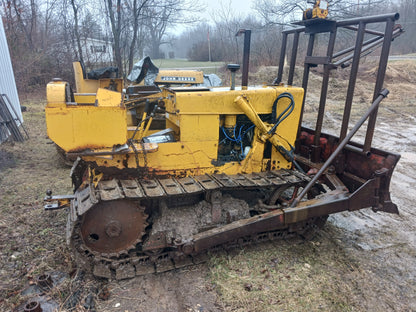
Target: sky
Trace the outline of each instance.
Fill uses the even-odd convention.
[[[250,14],[255,14],[255,12],[252,8],[256,1],[254,0],[199,0],[199,2],[205,9],[200,14],[201,18],[201,22],[205,22],[210,23],[215,16],[221,11],[226,10],[230,7],[230,13],[233,17],[240,16],[243,18]],[[183,32],[187,29],[187,25],[177,25],[174,29],[173,34],[177,35]]]
[[[204,15],[208,18],[210,18],[210,14],[215,14],[215,12],[222,9],[222,7],[228,8],[227,7],[229,6],[234,14],[235,15],[242,15],[244,16],[253,9],[250,8],[254,5],[255,1],[253,0],[201,0],[201,4],[202,3],[207,6],[206,14],[202,14]]]

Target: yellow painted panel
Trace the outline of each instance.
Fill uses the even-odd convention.
[[[99,88],[96,95],[96,102],[99,107],[114,107],[121,106],[122,104],[122,93],[109,90],[101,88]]]
[[[218,141],[219,137],[219,115],[180,115],[180,140],[183,142],[189,142],[212,141]]]
[[[199,170],[212,167],[211,161],[216,159],[217,155],[217,141],[207,141],[203,142],[182,142],[160,143],[158,145],[158,151],[154,153],[150,153],[145,156],[143,154],[139,154],[139,163],[142,167],[144,164],[144,157],[146,157],[147,166],[150,170],[167,171]],[[98,165],[113,166],[121,169],[125,167],[123,161],[126,155],[115,155],[112,160],[93,157],[82,157],[87,161],[96,161]],[[128,159],[128,167],[133,168],[137,167],[135,157],[130,156]]]
[[[94,80],[84,79],[82,68],[80,62],[73,62],[73,66],[75,77],[76,87],[76,91],[79,93],[96,93],[98,88],[99,88],[100,82],[99,80]]]
[[[178,114],[174,113],[166,113],[166,120],[171,122],[171,123],[177,127],[180,127],[180,118]]]
[[[47,97],[48,103],[46,104],[50,107],[59,107],[66,106],[66,98],[67,82],[61,81],[54,81],[47,84],[46,93],[47,91]]]
[[[118,107],[71,106],[67,107],[55,108],[46,107],[45,111],[46,117],[48,136],[59,146],[66,151],[77,151],[89,148],[96,148],[111,147],[117,144],[125,144],[127,139],[126,109]]]
[[[257,132],[250,152],[245,159],[240,162],[229,162],[221,166],[213,166],[212,161],[217,159],[220,119],[225,115],[243,115],[243,110],[233,102],[237,96],[243,94],[256,112],[260,114],[271,113],[273,103],[279,94],[286,91],[291,93],[295,100],[295,107],[291,115],[278,126],[276,138],[284,145],[290,144],[294,146],[303,96],[303,90],[299,88],[285,87],[269,87],[255,90],[177,93],[165,100],[166,104],[167,117],[166,126],[174,129],[175,133],[180,135],[180,142],[160,143],[158,150],[152,153],[138,155],[140,167],[146,164],[148,168],[158,174],[187,175],[192,174],[219,173],[223,172],[229,174],[259,172],[264,169],[263,154],[265,148]],[[114,145],[126,143],[128,133],[126,111],[121,105],[121,93],[100,89],[97,94],[98,106],[79,106],[47,107],[46,112],[49,137],[66,151],[73,151],[88,148],[110,148]],[[127,155],[116,155],[104,158],[88,156],[83,158],[88,161],[95,161],[102,166],[122,168],[127,165],[130,169],[137,166],[136,159],[133,154]],[[292,165],[279,153],[274,148],[271,157],[272,167],[279,168],[287,168]],[[277,116],[289,105],[288,99],[281,99],[277,105]]]
[[[92,79],[85,79],[80,62],[76,61],[78,62],[73,62],[73,66],[75,78],[76,86],[76,91],[79,93],[96,93],[98,88],[103,88],[115,90],[122,93],[123,85],[123,79],[119,78],[103,78],[98,80]]]
[[[91,94],[87,94],[83,93],[79,94],[80,93],[75,93],[74,96],[75,102],[79,104],[93,104],[95,103],[96,95],[95,93]]]
[[[272,147],[271,164],[271,170],[286,169],[290,169],[292,165],[291,166],[292,163],[287,161],[280,152],[279,153],[275,147]]]
[[[172,120],[166,119],[166,128],[170,128],[174,130],[176,136],[177,135],[179,134],[179,126],[171,121]],[[178,123],[179,125],[179,122]]]
[[[279,140],[283,143],[288,143],[294,148],[297,132],[301,111],[301,106],[303,98],[303,89],[301,89],[302,93],[302,97],[300,98],[294,96],[295,101],[295,105],[294,109],[290,115],[286,119],[280,123],[275,132],[278,136]],[[288,162],[273,146],[271,162],[272,170],[291,167],[291,162]],[[278,116],[285,110],[291,101],[287,98],[283,98],[279,100],[276,111],[276,116]],[[290,93],[294,94],[290,89]]]
[[[241,162],[229,162],[221,166],[213,166],[212,161],[217,159],[217,141],[207,141],[203,142],[183,142],[159,143],[157,152],[149,153],[145,156],[142,154],[138,154],[139,161],[139,165],[143,166],[145,162],[144,157],[146,157],[147,166],[150,171],[154,171],[158,174],[170,174],[180,176],[189,175],[221,173],[234,174],[242,173],[261,172],[263,165],[263,157],[264,145],[259,142],[249,158],[249,156]],[[87,157],[82,157],[87,161],[95,161],[100,166],[115,167],[121,169],[125,168],[125,155],[114,155],[113,158]],[[128,158],[128,168],[137,168],[136,158],[130,155]]]
[[[175,101],[167,101],[166,109],[170,112],[174,112],[179,111],[179,114],[210,114],[214,113],[227,114],[242,114],[243,112],[236,106],[233,103],[238,96],[243,95],[252,105],[259,114],[270,113],[271,111],[272,105],[278,95],[284,92],[290,92],[294,97],[296,105],[301,105],[303,98],[303,88],[287,87],[278,87],[268,87],[259,89],[249,90],[222,91],[202,92],[180,92],[175,94]]]
[[[206,141],[204,142],[194,142],[190,143],[176,142],[159,144],[159,150],[155,153],[147,155],[148,165],[150,167],[157,170],[175,170],[210,167],[212,160],[216,159],[217,155],[217,141]]]

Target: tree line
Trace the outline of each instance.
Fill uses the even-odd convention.
[[[259,0],[255,8],[257,15],[244,18],[233,16],[231,10],[224,10],[215,16],[210,23],[201,23],[181,35],[177,40],[181,49],[179,55],[195,61],[208,61],[210,56],[212,61],[232,61],[241,60],[243,40],[235,36],[238,29],[245,28],[252,30],[251,47],[251,60],[254,65],[277,65],[280,49],[282,30],[287,28],[291,22],[300,20],[302,11],[310,5],[305,2],[295,1],[290,3],[271,0]],[[400,12],[400,18],[398,22],[405,30],[405,34],[392,45],[393,53],[404,54],[416,52],[416,0],[402,0],[389,2],[377,0],[361,1],[336,0],[329,3],[330,19],[341,19],[396,12]],[[338,36],[350,37],[356,33],[341,30]],[[306,50],[306,46],[300,45],[300,49]],[[209,33],[209,41],[207,36]]]
[[[72,77],[72,61],[77,59],[82,60],[88,69],[98,60],[92,60],[91,56],[92,52],[84,46],[93,38],[96,42],[109,42],[112,47],[111,64],[100,65],[113,65],[119,67],[119,74],[123,76],[130,71],[135,61],[143,56],[144,50],[148,49],[153,58],[159,58],[159,48],[168,38],[168,30],[178,24],[194,22],[194,17],[190,13],[199,11],[200,7],[186,0],[95,0],[86,2],[81,0],[1,0],[1,14],[8,42],[17,84],[19,90],[25,90],[45,84],[53,77],[59,77],[68,80]]]
[[[195,60],[210,61],[239,62],[242,56],[242,39],[235,36],[236,32],[243,28],[252,30],[252,62],[256,65],[276,65],[281,43],[280,31],[293,21],[301,19],[301,11],[311,6],[307,1],[259,0],[253,8],[253,14],[243,17],[235,15],[229,5],[225,4],[207,21],[201,21],[200,12],[205,8],[197,2],[188,0],[95,0],[86,2],[79,0],[1,0],[1,14],[8,42],[19,92],[44,85],[53,77],[59,77],[70,81],[72,77],[72,60],[82,59],[88,69],[97,64],[97,60],[92,58],[92,51],[86,48],[88,40],[107,43],[112,47],[110,61],[105,64],[117,66],[122,77],[127,75],[135,62],[146,54],[154,58],[162,57],[161,47],[168,46],[173,52],[167,55]],[[400,22],[406,30],[407,40],[400,39],[394,46],[396,53],[409,53],[416,52],[416,21],[416,0],[383,1],[379,0],[331,0],[329,4],[330,18],[343,18],[399,11],[401,15]],[[187,30],[179,34],[174,34],[177,25],[188,25]]]

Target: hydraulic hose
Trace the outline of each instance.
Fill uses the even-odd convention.
[[[274,123],[273,127],[272,127],[268,133],[270,134],[274,134],[276,129],[278,125],[288,117],[292,112],[294,108],[295,104],[294,99],[292,94],[288,92],[282,92],[276,99],[273,104],[272,109],[272,123]],[[291,99],[289,104],[280,115],[276,118],[276,115],[277,105],[280,99],[282,99],[283,98],[287,98]]]

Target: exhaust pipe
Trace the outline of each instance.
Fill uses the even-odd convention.
[[[240,36],[240,35],[244,34],[244,46],[243,59],[242,80],[242,90],[247,90],[248,85],[248,81],[249,61],[250,50],[251,34],[251,30],[241,29],[236,33],[236,36]]]

